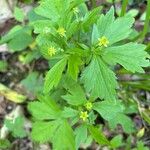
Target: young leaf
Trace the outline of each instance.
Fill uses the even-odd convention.
[[[115,75],[103,61],[99,56],[96,56],[94,55],[91,62],[88,67],[87,66],[82,74],[81,79],[81,80],[84,84],[85,88],[87,91],[87,92],[91,92],[92,95],[96,97],[100,97],[101,99],[114,100],[116,95],[115,88],[116,90],[117,84]]]
[[[52,88],[57,86],[61,78],[62,74],[63,71],[66,65],[67,61],[67,59],[65,58],[61,60],[56,64],[55,65],[54,67],[49,70],[45,78],[44,89],[44,93],[48,93]]]
[[[134,73],[137,72],[143,72],[145,71],[141,68],[149,65],[149,61],[145,58],[149,56],[148,55],[145,50],[145,45],[134,43],[129,43],[121,46],[117,46],[111,47],[106,48],[103,54],[103,56],[104,60],[111,64],[114,63],[114,64],[117,63],[121,64],[125,69],[130,71]]]
[[[97,23],[97,27],[95,24],[95,27],[93,29],[93,33],[92,33],[94,36],[94,33],[99,34],[97,36],[93,37],[92,41],[94,41],[91,43],[95,44],[93,43],[96,42],[99,37],[102,37],[110,25],[114,20],[115,19],[114,14],[114,8],[112,7],[107,13],[104,17],[103,13],[98,20]]]
[[[110,145],[110,143],[103,133],[102,132],[102,131],[97,128],[93,126],[89,126],[88,128],[91,135],[96,142],[102,145]]]
[[[78,75],[79,71],[79,68],[82,62],[81,58],[77,55],[71,55],[68,60],[68,70],[67,71],[70,76],[74,79],[77,80]]]
[[[14,12],[14,16],[17,21],[22,22],[23,22],[25,15],[23,11],[24,10],[19,9],[21,8],[15,7]]]

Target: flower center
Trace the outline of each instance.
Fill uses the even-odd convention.
[[[98,45],[101,46],[107,47],[109,43],[108,39],[104,36],[98,39],[99,42]]]
[[[56,53],[56,49],[54,47],[50,47],[48,50],[48,54],[51,56],[55,55]]]
[[[66,31],[63,27],[59,27],[57,31],[58,34],[62,37],[64,37],[66,32]]]
[[[88,111],[81,111],[80,116],[80,117],[84,122],[88,117],[89,116],[87,112]]]

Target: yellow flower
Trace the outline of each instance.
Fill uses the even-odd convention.
[[[59,27],[57,31],[58,34],[62,37],[64,37],[66,32],[66,31],[63,27]]]
[[[87,110],[91,110],[92,106],[93,106],[91,102],[87,102],[85,105],[85,106]]]
[[[88,111],[81,111],[80,116],[80,117],[84,122],[88,117],[89,116],[87,112]]]
[[[108,39],[104,36],[98,39],[99,42],[98,45],[101,46],[107,47],[109,43]]]
[[[78,14],[79,13],[79,9],[77,7],[73,8],[73,10],[74,14]]]
[[[51,56],[55,55],[56,53],[56,49],[55,48],[51,46],[48,50],[48,54]]]

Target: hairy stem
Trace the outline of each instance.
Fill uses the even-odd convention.
[[[128,4],[128,0],[123,0],[121,12],[120,16],[124,16],[126,12],[126,9]]]

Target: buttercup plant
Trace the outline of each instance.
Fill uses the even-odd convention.
[[[17,26],[12,29],[7,35],[2,38],[1,43],[7,42],[10,49],[14,52],[24,50],[30,45],[33,55],[35,51],[38,53],[33,59],[39,57],[44,57],[52,67],[46,72],[43,89],[40,94],[37,94],[37,100],[29,103],[28,109],[33,118],[31,137],[34,141],[41,143],[47,142],[52,143],[52,150],[75,150],[80,148],[81,144],[94,141],[101,145],[105,145],[111,148],[117,148],[111,140],[109,140],[95,122],[100,115],[106,122],[107,120],[110,129],[114,129],[119,123],[122,127],[124,132],[130,134],[135,132],[136,130],[132,121],[128,116],[125,104],[117,97],[117,89],[119,86],[114,68],[118,64],[127,70],[134,73],[137,72],[144,73],[143,67],[149,66],[148,54],[145,50],[146,46],[135,42],[129,42],[129,36],[133,31],[132,27],[134,23],[134,18],[128,14],[121,17],[115,18],[113,6],[105,15],[100,13],[101,7],[97,7],[90,11],[88,10],[84,0],[42,0],[34,10],[28,14],[29,23],[27,25]],[[15,42],[15,37],[21,35],[28,37],[22,45],[22,40],[16,47]]]

